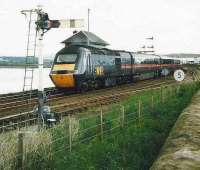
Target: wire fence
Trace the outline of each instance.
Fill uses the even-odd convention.
[[[165,87],[160,87],[159,89],[147,91],[146,95],[139,94],[133,99],[130,98],[130,102],[128,104],[120,102],[120,103],[112,105],[112,107],[108,109],[108,107],[99,107],[98,112],[96,111],[92,114],[86,114],[85,117],[78,117],[78,115],[68,115],[66,119],[61,120],[61,123],[49,129],[44,129],[39,132],[27,131],[21,131],[10,134],[2,134],[1,142],[0,147],[0,170],[7,169],[27,169],[32,166],[38,163],[38,159],[49,160],[53,160],[53,158],[61,152],[71,153],[77,147],[81,144],[84,144],[96,138],[102,141],[108,136],[106,135],[112,134],[116,132],[120,132],[119,129],[123,130],[123,129],[136,122],[142,123],[143,117],[147,115],[152,113],[157,108],[161,107],[166,104],[170,98],[178,94],[180,90],[180,86],[167,86]],[[25,121],[19,122],[24,123]],[[8,141],[12,139],[12,141]]]
[[[3,133],[8,131],[19,130],[17,131],[21,130],[24,130],[29,129],[30,126],[37,126],[39,122],[38,123],[38,118],[34,113],[34,111],[31,111],[28,115],[28,112],[27,111],[28,116],[27,114],[27,117],[22,118],[25,120],[18,120],[16,117],[16,121],[14,118],[12,121],[8,120],[2,121],[4,123],[1,123],[0,128],[0,133]],[[160,87],[156,87],[154,88],[153,89],[153,90],[160,89]],[[61,113],[61,117],[62,119],[62,115]],[[143,90],[145,91],[145,90],[144,88]],[[92,112],[97,112],[95,111],[94,111]],[[147,90],[148,90],[150,89],[146,89]],[[135,93],[137,93],[136,91]],[[91,116],[93,116],[92,114]],[[86,119],[88,119],[87,117]]]

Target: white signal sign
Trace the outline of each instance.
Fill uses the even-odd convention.
[[[59,20],[60,24],[59,28],[79,28],[84,27],[84,19],[70,19],[68,20]]]
[[[183,70],[179,69],[180,70],[176,70],[174,73],[174,77],[176,81],[183,81],[185,77],[185,74]]]

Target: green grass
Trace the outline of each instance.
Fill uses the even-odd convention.
[[[86,170],[91,169],[100,170],[109,169],[114,170],[118,169],[143,170],[149,169],[158,154],[160,149],[179,115],[182,111],[189,103],[193,95],[199,88],[199,83],[193,83],[174,87],[162,88],[162,96],[160,89],[156,90],[151,90],[135,95],[131,96],[128,100],[124,101],[118,105],[112,105],[110,110],[105,113],[103,110],[103,123],[102,128],[104,133],[102,140],[101,135],[100,114],[96,115],[88,115],[84,118],[77,115],[72,118],[73,125],[72,132],[72,144],[71,153],[69,150],[69,122],[67,119],[53,129],[48,130],[52,136],[51,152],[50,156],[46,157],[42,154],[35,156],[33,160],[28,160],[33,162],[29,169],[53,169],[64,170],[68,169],[73,170]],[[138,113],[138,100],[141,100],[141,111],[140,116]],[[124,106],[124,123],[122,120],[122,106]],[[152,106],[152,95],[153,97],[153,109]],[[40,151],[45,152],[42,147]]]

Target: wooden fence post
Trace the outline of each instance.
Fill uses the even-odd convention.
[[[124,106],[121,106],[120,121],[121,119],[121,128],[125,127],[124,126],[124,121],[125,111]]]
[[[21,132],[18,133],[18,137],[17,152],[17,169],[18,169],[22,170],[23,168],[23,138],[24,134]]]
[[[172,85],[168,86],[168,94],[167,98],[170,97],[171,97],[171,86]]]
[[[70,113],[68,117],[69,121],[69,143],[70,153],[72,150],[72,131],[71,118]]]
[[[141,100],[139,98],[138,103],[138,118],[140,124],[141,112]]]
[[[154,97],[152,93],[151,100],[151,105],[153,111],[154,108]]]
[[[101,108],[100,112],[100,116],[101,130],[100,129],[101,133],[100,131],[101,135],[101,139],[103,142],[103,113],[102,104],[101,107],[99,108]]]
[[[166,91],[166,87],[163,87],[162,92],[162,103],[166,102],[165,101],[165,97],[166,93],[165,93]]]
[[[163,91],[162,87],[162,85],[160,91],[161,89],[161,97],[160,100],[162,104],[162,98],[163,94],[162,89]]]
[[[176,86],[176,95],[180,94],[179,93],[180,85]]]
[[[176,94],[175,91],[175,86],[173,84],[171,87],[171,96],[169,97],[171,97]]]
[[[166,96],[167,101],[168,100],[170,95],[170,86],[167,86],[166,89],[166,94],[165,92]]]
[[[3,133],[5,129],[4,128],[5,124],[3,120]]]
[[[69,124],[67,120],[67,118],[65,119],[64,120],[64,127],[66,131],[65,130],[66,138],[66,151],[68,151],[69,144],[68,141],[69,125]],[[68,120],[69,120],[70,119],[68,119]]]

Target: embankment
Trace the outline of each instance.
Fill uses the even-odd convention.
[[[165,143],[157,160],[156,160],[151,168],[151,170],[179,170],[177,169],[184,170],[195,170],[200,169],[200,91],[198,91],[198,92],[193,98],[191,103],[182,113],[179,117],[168,138]]]

